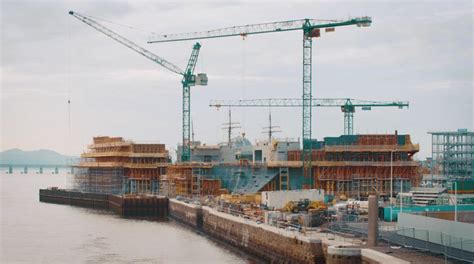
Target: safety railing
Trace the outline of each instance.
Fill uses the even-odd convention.
[[[439,231],[425,230],[413,228],[408,228],[399,226],[379,224],[379,239],[395,244],[406,247],[443,255],[447,258],[470,262],[474,262],[474,239],[450,235]],[[362,236],[367,236],[368,230],[368,223],[363,219],[356,216],[342,218],[342,221],[337,221],[329,223],[328,228],[331,232]]]

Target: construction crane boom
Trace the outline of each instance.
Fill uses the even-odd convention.
[[[102,25],[98,23],[94,20],[78,13],[73,11],[69,11],[69,14],[99,31],[100,32],[135,51],[136,52],[157,63],[169,70],[178,74],[184,75],[184,71],[177,66],[170,62],[147,50],[141,47],[135,43],[114,32]]]
[[[69,10],[69,14],[86,24],[94,28],[100,32],[129,48],[169,70],[183,76],[182,82],[183,90],[182,118],[182,140],[183,148],[181,157],[181,161],[185,162],[190,160],[190,148],[191,134],[190,127],[191,123],[190,120],[191,116],[190,111],[191,111],[190,104],[190,87],[196,85],[207,85],[207,75],[201,73],[196,76],[194,72],[201,46],[198,42],[194,46],[185,71],[172,63],[164,59],[109,29],[89,17],[80,14]]]
[[[401,109],[405,107],[409,108],[409,102],[405,101],[378,101],[360,100],[348,98],[312,98],[311,103],[311,107],[340,107],[342,112],[344,113],[344,135],[353,135],[353,115],[356,108],[360,108],[362,110],[370,110],[374,107],[397,107]],[[301,107],[303,104],[303,100],[299,98],[280,98],[274,99],[257,99],[235,100],[211,100],[208,106],[217,108],[224,107]]]
[[[211,100],[209,104],[210,107],[240,107],[244,106],[253,107],[293,107],[302,106],[302,98],[268,98],[266,99],[254,99],[232,100]],[[408,101],[380,101],[362,100],[347,98],[312,98],[312,103],[310,104],[314,107],[340,107],[351,104],[355,107],[397,107],[401,108],[410,106]]]
[[[245,37],[249,35],[267,33],[301,30],[310,24],[312,28],[327,28],[350,25],[366,26],[370,19],[371,18],[365,17],[360,18],[354,18],[347,21],[331,20],[304,19],[283,21],[267,23],[254,24],[230,27],[199,32],[195,32],[176,34],[157,35],[157,34],[152,35],[147,43],[154,43],[204,39],[240,36]]]
[[[254,34],[271,33],[299,30],[303,31],[303,60],[302,119],[302,136],[303,148],[302,155],[304,183],[302,188],[307,189],[313,188],[312,161],[312,108],[311,104],[312,98],[312,38],[320,36],[320,30],[325,28],[326,32],[333,32],[336,27],[354,25],[361,27],[371,26],[372,20],[370,17],[364,16],[343,21],[335,20],[323,20],[307,19],[284,21],[269,23],[247,25],[197,32],[152,36],[148,43],[153,43],[202,39],[216,38],[238,36],[246,36]]]

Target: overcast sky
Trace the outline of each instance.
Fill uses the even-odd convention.
[[[181,89],[180,76],[139,55],[66,13],[70,10],[114,22],[103,24],[184,69],[194,41],[157,44],[145,43],[152,32],[165,34],[207,30],[237,25],[307,18],[328,19],[345,19],[356,16],[371,16],[374,24],[367,28],[347,27],[325,34],[313,42],[313,96],[323,98],[345,97],[372,100],[405,100],[410,102],[409,109],[384,108],[355,112],[355,133],[409,133],[415,143],[420,143],[419,159],[431,155],[431,138],[426,132],[464,128],[473,129],[473,1],[420,2],[406,1],[292,2],[288,1],[271,3],[227,2],[75,1],[1,1],[1,150],[16,148],[28,150],[47,148],[66,154],[80,154],[96,135],[120,136],[138,141],[155,141],[165,143],[169,149],[175,149],[181,138]],[[210,99],[294,98],[302,95],[302,32],[290,32],[249,36],[244,40],[239,37],[203,40],[197,70],[208,74],[209,86],[192,87],[192,115],[196,139],[212,144],[223,141],[225,136],[221,123],[227,122],[227,109],[216,110],[208,107]],[[313,114],[313,136],[319,139],[328,136],[340,136],[343,132],[343,115],[338,108],[315,108]],[[233,109],[234,121],[240,122],[242,130],[252,142],[265,138],[261,128],[267,125],[268,109]],[[301,108],[273,109],[273,122],[283,130],[277,137],[301,138]],[[69,131],[68,102],[69,98],[71,102]]]

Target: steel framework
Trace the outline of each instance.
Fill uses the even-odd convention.
[[[433,174],[436,167],[440,170],[441,174],[447,177],[451,180],[463,180],[474,179],[474,132],[470,132],[465,129],[460,129],[455,132],[429,132],[432,136],[432,153],[433,163],[431,172]]]

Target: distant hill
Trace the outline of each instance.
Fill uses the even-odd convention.
[[[32,165],[30,166],[39,165],[51,165],[64,166],[70,163],[74,160],[78,159],[78,157],[62,155],[61,154],[51,150],[42,149],[33,151],[25,151],[18,149],[11,149],[6,151],[0,152],[0,165]]]

